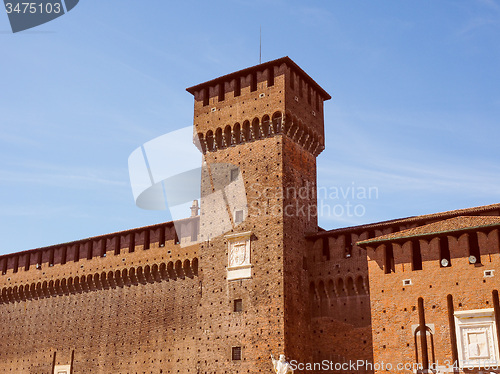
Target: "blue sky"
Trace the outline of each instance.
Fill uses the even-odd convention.
[[[170,220],[168,213],[139,210],[134,204],[127,169],[127,158],[134,149],[157,136],[192,124],[193,97],[184,88],[259,63],[259,25],[263,34],[263,62],[288,55],[317,81],[334,97],[325,104],[326,149],[318,159],[318,185],[328,188],[376,187],[378,194],[370,199],[327,199],[327,205],[363,205],[363,216],[333,215],[320,217],[320,226],[331,228],[500,202],[500,2],[492,0],[449,1],[282,1],[278,0],[169,2],[159,1],[142,2],[121,0],[83,1],[69,13],[40,27],[12,35],[6,14],[0,16],[0,188],[0,254],[14,252]]]

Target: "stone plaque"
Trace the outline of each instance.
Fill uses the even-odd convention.
[[[495,366],[499,364],[499,357],[494,316],[494,309],[479,309],[477,310],[463,311],[455,312],[456,332],[460,366],[466,368],[491,366]]]
[[[252,274],[251,255],[251,232],[245,232],[241,233],[231,234],[225,236],[228,242],[228,259],[227,280],[234,280],[251,278]]]

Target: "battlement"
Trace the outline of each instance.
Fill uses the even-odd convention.
[[[131,268],[135,264],[156,264],[160,268],[163,259],[168,263],[197,258],[198,247],[197,243],[198,237],[199,216],[173,222],[173,221],[75,241],[6,255],[0,256],[0,286],[13,287],[29,282],[55,281],[57,279],[72,276],[82,277],[98,271],[103,272],[106,268],[121,269]]]
[[[330,95],[288,57],[278,59],[258,65],[230,74],[212,80],[187,89],[195,97],[194,114],[194,127],[203,152],[212,152],[232,146],[282,134],[287,136],[316,156],[324,149],[323,101],[331,99]]]

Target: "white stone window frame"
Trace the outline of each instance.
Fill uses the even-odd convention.
[[[238,233],[226,235],[225,237],[228,243],[228,256],[227,279],[228,281],[244,279],[248,279],[252,277],[251,250],[251,240],[252,232],[241,232],[243,233]]]
[[[500,358],[494,313],[494,308],[481,309],[462,311],[455,311],[454,315],[456,328],[457,346],[459,361],[460,368],[478,368],[487,366],[491,367],[500,365]],[[487,351],[482,355],[475,357],[470,357],[469,346],[466,347],[466,340],[467,334],[485,334]]]
[[[54,374],[58,374],[63,373],[70,374],[71,372],[71,365],[56,365],[54,368]]]

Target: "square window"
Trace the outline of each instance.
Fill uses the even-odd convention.
[[[243,210],[238,210],[236,211],[235,212],[235,223],[238,223],[236,224],[243,222]]]
[[[234,361],[241,360],[241,354],[242,352],[241,347],[232,347],[232,360]]]
[[[236,312],[241,312],[242,310],[242,299],[235,299],[233,305],[233,311]]]
[[[230,176],[231,182],[235,181],[238,178],[239,174],[239,169],[237,168],[231,170],[231,174]]]

